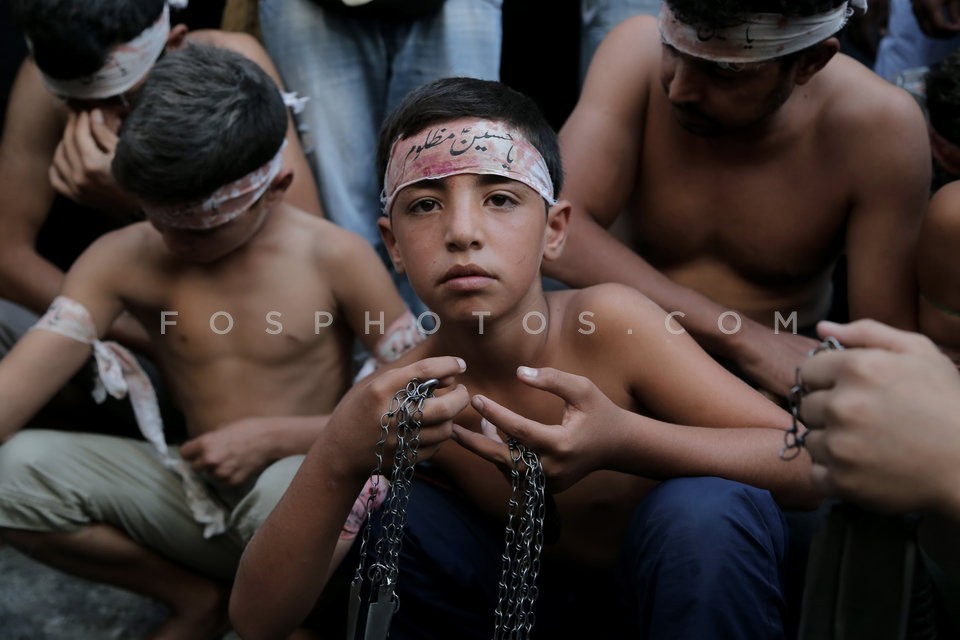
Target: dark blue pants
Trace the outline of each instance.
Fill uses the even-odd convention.
[[[553,640],[568,638],[703,640],[783,638],[784,606],[780,572],[787,544],[783,516],[767,491],[716,478],[681,478],[660,483],[636,508],[617,568],[605,574],[562,565],[547,557],[543,560],[534,637]],[[489,640],[493,632],[504,524],[483,516],[453,493],[417,479],[410,497],[398,581],[400,607],[393,619],[390,640]],[[351,575],[355,556],[345,561]]]

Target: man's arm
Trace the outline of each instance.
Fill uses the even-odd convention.
[[[302,210],[323,217],[324,213],[320,201],[315,181],[300,142],[293,117],[288,112],[287,146],[283,154],[284,167],[294,170],[294,179],[285,196],[285,201]],[[213,45],[231,49],[247,57],[255,62],[267,72],[281,90],[284,90],[283,82],[269,55],[260,43],[250,35],[236,32],[199,31],[192,34],[199,40]],[[323,99],[317,95],[312,99]]]
[[[919,330],[933,340],[960,365],[960,316],[957,312],[960,308],[960,256],[956,253],[960,243],[960,182],[952,182],[939,189],[931,200],[922,224],[918,245],[917,266],[917,283],[919,291]]]
[[[28,58],[22,65],[10,94],[0,150],[0,267],[0,297],[12,301],[38,314],[43,313],[63,286],[64,273],[36,251],[36,241],[41,228],[48,216],[56,193],[50,181],[51,164],[62,139],[67,113],[63,104],[46,90],[35,64]],[[148,347],[148,337],[143,328],[129,314],[123,314],[111,329],[110,336],[126,345],[142,351]]]
[[[848,119],[847,140],[857,140],[856,144],[845,144],[849,160],[843,166],[849,167],[856,188],[846,231],[846,245],[849,311],[851,319],[871,318],[902,329],[915,330],[917,313],[916,266],[916,249],[921,222],[928,205],[931,168],[931,158],[925,122],[918,106],[908,94],[876,78],[870,78],[874,94],[864,91],[860,105],[870,105],[869,110],[860,109]]]
[[[40,230],[49,213],[55,194],[48,177],[48,171],[61,135],[66,116],[65,109],[44,87],[36,66],[28,58],[22,65],[11,90],[0,149],[0,288],[0,296],[38,313],[43,313],[62,286],[64,273],[36,252],[35,243]]]
[[[725,334],[717,322],[727,309],[691,289],[676,284],[604,229],[612,224],[629,203],[639,173],[649,92],[657,90],[661,42],[654,20],[644,16],[628,20],[613,30],[597,50],[577,106],[560,132],[560,144],[567,176],[562,196],[573,205],[567,241],[562,256],[556,262],[544,262],[544,273],[577,288],[614,281],[635,288],[665,309],[682,313],[676,319],[709,352],[736,361],[744,371],[767,389],[784,396],[792,383],[793,371],[803,355],[813,347],[812,340],[785,332],[778,334],[743,316],[740,332]]]
[[[928,36],[940,38],[948,38],[960,32],[960,0],[912,0],[912,9],[921,30]]]

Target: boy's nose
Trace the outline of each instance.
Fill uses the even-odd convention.
[[[463,250],[469,248],[477,248],[483,245],[482,236],[482,212],[470,204],[464,203],[458,203],[448,210],[446,218],[445,237],[445,242],[449,250]]]

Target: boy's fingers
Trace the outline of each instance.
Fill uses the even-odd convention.
[[[502,464],[506,462],[505,455],[509,456],[509,452],[503,443],[497,442],[482,434],[471,431],[459,425],[453,425],[453,437],[456,442],[469,451],[483,458],[496,464]]]
[[[527,384],[536,388],[547,391],[556,395],[572,406],[579,406],[586,396],[592,383],[587,378],[549,367],[534,368],[520,366],[517,370],[518,378]]]
[[[435,378],[439,380],[438,387],[446,387],[452,384],[455,376],[462,373],[467,369],[463,360],[455,357],[444,356],[424,359],[403,367],[388,372],[384,377],[389,376],[389,380],[399,388],[406,385],[412,379],[423,381]]]
[[[538,423],[522,416],[484,396],[477,395],[473,397],[471,404],[485,419],[510,436],[535,449],[540,441],[538,433],[542,426]]]
[[[78,115],[71,113],[69,117],[59,145],[63,152],[63,158],[70,167],[75,167],[79,161],[79,152],[77,146],[76,138]]]
[[[465,386],[459,385],[449,393],[431,398],[423,403],[423,422],[428,424],[430,423],[443,422],[451,419],[461,412],[468,404],[470,399],[469,394]]]

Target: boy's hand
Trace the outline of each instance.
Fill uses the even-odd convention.
[[[493,462],[507,472],[513,465],[509,450],[497,433],[497,429],[516,439],[538,455],[551,492],[558,493],[568,488],[593,471],[604,468],[603,459],[611,448],[616,446],[616,431],[623,422],[622,414],[626,412],[611,401],[587,378],[550,368],[532,369],[520,366],[517,373],[518,378],[529,386],[553,393],[565,401],[561,425],[545,425],[526,418],[483,396],[473,396],[472,405],[483,417],[486,424],[482,424],[483,434],[476,433],[459,426],[454,426],[454,438],[464,447],[482,457]]]
[[[451,437],[454,419],[469,403],[469,395],[464,385],[457,385],[451,389],[457,376],[465,371],[467,365],[458,357],[435,357],[418,361],[407,366],[376,373],[357,383],[340,401],[331,416],[323,435],[323,446],[337,452],[339,461],[347,464],[359,474],[368,475],[375,461],[374,449],[380,438],[380,418],[391,406],[394,395],[414,378],[423,381],[435,378],[439,380],[436,391],[445,390],[424,401],[418,452],[418,460],[428,459],[439,447]],[[384,460],[391,460],[396,443],[395,429],[391,427],[391,437],[384,447]]]
[[[134,200],[116,184],[111,172],[111,165],[118,139],[117,134],[107,126],[99,109],[88,112],[70,113],[63,136],[55,152],[54,158],[49,170],[49,177],[52,185],[57,192],[79,203],[106,211],[128,213],[136,210],[137,206]]]
[[[270,444],[270,419],[257,417],[239,420],[185,442],[180,449],[181,457],[190,464],[195,471],[205,473],[219,482],[233,486],[239,486],[264,469],[273,461]]]
[[[847,350],[818,353],[801,366],[800,374],[808,393],[802,400],[801,415],[809,430],[805,441],[814,462],[811,472],[815,484],[825,491],[885,511],[907,511],[923,508],[935,508],[960,514],[960,470],[960,377],[950,360],[941,354],[930,340],[918,334],[901,331],[868,319],[845,325],[820,323],[819,333],[836,337]]]

